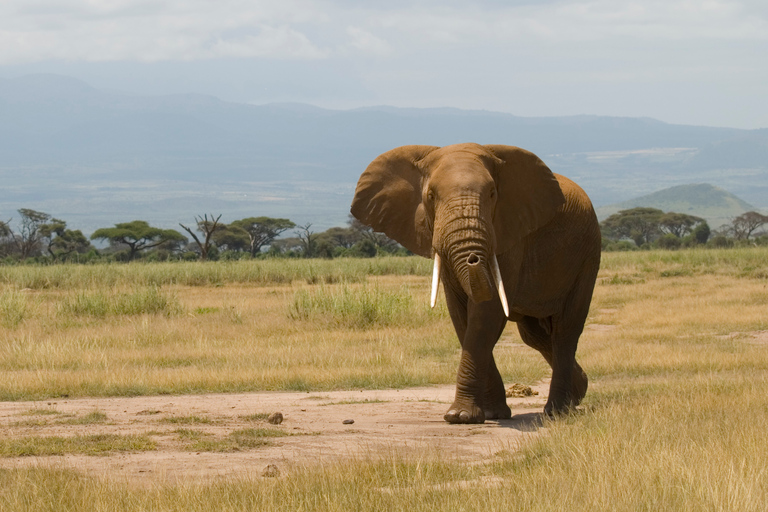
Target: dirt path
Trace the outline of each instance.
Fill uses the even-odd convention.
[[[507,398],[514,415],[511,420],[489,421],[482,425],[448,425],[441,418],[453,398],[454,386],[391,390],[294,393],[290,392],[49,400],[41,402],[0,402],[0,435],[7,439],[35,436],[70,436],[99,434],[146,435],[157,443],[156,449],[142,452],[114,452],[101,456],[71,455],[11,457],[0,458],[0,467],[17,467],[31,465],[75,468],[86,473],[146,483],[164,480],[199,481],[235,476],[263,475],[269,465],[282,474],[299,465],[312,465],[404,449],[408,451],[435,450],[467,461],[482,460],[501,450],[515,448],[523,437],[537,432],[548,383],[533,387],[539,394],[533,397]],[[270,438],[268,445],[222,452],[195,449],[184,432],[211,441],[226,439],[234,431],[251,428],[278,429],[287,436]],[[255,415],[280,411],[285,418],[277,427]],[[98,412],[92,422],[86,419],[94,411]],[[344,424],[343,420],[354,420],[353,424]]]

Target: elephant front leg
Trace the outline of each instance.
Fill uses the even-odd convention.
[[[502,331],[506,322],[506,318],[498,301],[488,301],[478,304],[468,301],[467,306],[467,321],[462,342],[462,353],[457,376],[457,383],[455,400],[443,418],[450,423],[482,423],[487,419],[507,418],[511,416],[511,412],[506,404],[502,381],[492,355],[492,350]]]
[[[488,367],[489,368],[486,383],[486,388],[483,406],[485,419],[508,419],[512,417],[511,410],[506,401],[506,392],[504,386],[503,381],[497,368],[492,353]]]

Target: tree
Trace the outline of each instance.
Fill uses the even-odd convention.
[[[74,253],[84,253],[91,249],[91,244],[85,236],[80,230],[73,230],[67,229],[65,221],[53,217],[50,221],[40,227],[39,231],[42,239],[45,243],[46,249],[52,259],[56,260]]]
[[[759,213],[755,211],[749,211],[733,219],[731,225],[731,231],[734,237],[738,240],[748,240],[753,233],[768,222],[768,216]]]
[[[302,226],[299,226],[295,233],[299,239],[301,244],[303,256],[306,258],[310,258],[316,256],[317,235],[310,229],[312,225],[310,222]]]
[[[369,241],[375,248],[378,253],[379,248],[385,252],[391,253],[397,251],[400,247],[400,245],[383,233],[374,231],[371,227],[364,224],[350,214],[348,222],[349,228],[358,234],[359,239],[355,244],[360,244],[364,241]],[[365,248],[361,251],[367,255],[370,251],[369,246],[367,243]]]
[[[137,220],[127,223],[118,223],[112,228],[102,228],[95,231],[91,236],[92,240],[100,239],[109,241],[113,245],[124,245],[128,247],[129,251],[129,261],[133,259],[139,251],[149,249],[171,241],[186,241],[186,237],[177,231],[170,229],[164,230],[160,228],[151,227],[146,221]]]
[[[662,233],[671,234],[681,239],[691,232],[701,223],[705,222],[703,218],[686,214],[673,212],[667,212],[660,216],[659,221],[659,228]]]
[[[252,256],[256,256],[260,251],[262,247],[269,244],[278,236],[285,231],[296,227],[295,223],[287,219],[280,218],[258,217],[253,217],[234,221],[231,225],[243,230],[248,234],[250,243],[250,251]]]
[[[710,237],[711,233],[710,227],[706,221],[702,221],[701,223],[694,228],[692,234],[698,244],[706,244]]]
[[[0,257],[7,257],[14,253],[16,250],[13,233],[9,226],[10,220],[8,222],[0,221]]]
[[[205,262],[208,258],[210,249],[213,244],[212,235],[224,226],[218,223],[222,215],[220,215],[214,219],[211,213],[211,220],[208,219],[208,215],[206,213],[203,217],[195,217],[198,231],[205,236],[202,242],[194,232],[195,231],[180,223],[179,225],[191,235],[198,246],[200,251],[200,259]]]
[[[629,238],[635,241],[636,245],[639,247],[646,243],[651,243],[661,232],[660,227],[660,221],[665,212],[659,209],[644,207],[638,207],[621,211],[608,217],[601,225],[602,231],[605,236],[616,240],[624,238]]]
[[[38,254],[41,250],[41,240],[42,236],[40,232],[41,227],[52,217],[48,214],[30,209],[23,208],[17,210],[21,218],[19,232],[12,234],[13,241],[22,260]]]
[[[232,251],[243,251],[247,249],[250,251],[250,236],[243,228],[229,224],[231,225],[222,224],[220,228],[215,231],[212,238],[215,244],[221,249]]]

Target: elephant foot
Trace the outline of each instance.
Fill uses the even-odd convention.
[[[485,419],[510,419],[512,416],[511,409],[505,404],[502,406],[498,406],[490,409],[488,408],[484,409]]]
[[[558,399],[550,396],[544,408],[544,412],[548,417],[553,418],[560,416],[566,415],[575,410],[576,403],[568,396]]]
[[[449,423],[456,424],[483,424],[486,418],[482,409],[474,405],[463,405],[455,402],[444,416],[444,420]]]
[[[579,405],[586,394],[588,386],[588,377],[581,367],[575,362],[572,374],[572,387],[573,405]]]

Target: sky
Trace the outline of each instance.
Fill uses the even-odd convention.
[[[764,0],[483,0],[391,0],[385,1],[311,0],[1,0],[0,5],[0,78],[11,78],[31,73],[57,73],[85,80],[94,87],[135,94],[202,93],[230,101],[255,103],[298,102],[339,109],[378,105],[405,107],[450,107],[499,111],[524,116],[606,115],[655,118],[670,123],[742,128],[768,128],[768,3]]]

